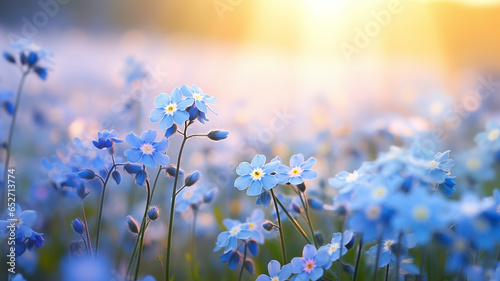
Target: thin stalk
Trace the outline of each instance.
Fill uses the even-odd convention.
[[[315,246],[318,247],[318,243],[314,232],[314,228],[313,228],[309,213],[309,208],[307,200],[307,197],[305,192],[303,193],[304,197],[304,199],[302,198],[301,193],[302,192],[298,191],[298,195],[299,195],[301,201],[304,208],[307,219],[307,222],[311,232]]]
[[[274,204],[278,222],[279,230],[280,237],[281,247],[283,258],[284,263],[282,264],[287,264],[286,250],[285,245],[283,231],[280,215],[277,203],[276,204],[277,200],[273,189],[271,189],[271,192],[273,200],[273,204]]]
[[[11,146],[17,115],[18,110],[20,106],[20,102],[23,88],[26,78],[29,72],[29,70],[23,72],[22,76],[19,83],[17,92],[16,96],[16,100],[9,130],[8,139],[6,146],[6,157],[4,171],[4,176],[3,178],[4,184],[8,184],[8,172],[12,146]],[[3,209],[3,204],[7,202],[2,201],[2,211]],[[3,194],[2,197],[3,199]]]
[[[177,192],[176,190],[175,196],[176,196],[187,186],[183,185]]]
[[[363,238],[361,234],[360,237],[360,241],[359,243],[357,257],[355,266],[355,270],[354,274],[353,281],[356,281],[357,279],[359,266],[362,254],[363,242]]]
[[[377,280],[378,266],[379,261],[380,259],[380,255],[382,247],[382,237],[378,239],[377,250],[376,255],[375,266],[373,275],[373,279],[371,280],[375,281]]]
[[[341,269],[342,265],[342,251],[344,247],[343,243],[344,241],[344,230],[345,220],[345,216],[342,216],[341,227],[341,232],[340,230],[341,236],[340,244],[339,251],[340,251],[339,254],[338,269],[338,274],[339,280],[341,277],[341,273],[342,273]]]
[[[305,232],[298,223],[291,215],[286,209],[286,208],[276,196],[276,201],[283,211],[287,216],[292,223],[296,229],[304,238],[309,244],[313,244],[313,243],[309,238]]]
[[[89,233],[87,220],[84,207],[83,200],[81,203],[81,207],[82,215],[84,220],[86,233],[86,237],[88,242],[88,246],[90,251],[90,254],[92,258],[94,257],[93,253],[92,244],[91,246],[91,241]]]
[[[386,269],[385,277],[385,281],[388,281],[390,266],[390,264],[387,264]]]
[[[426,250],[427,246],[423,246],[421,250],[421,262],[419,272],[419,276],[418,280],[422,281],[423,280],[424,280],[423,276],[424,272],[424,270],[426,254],[427,251]]]
[[[162,165],[160,165],[157,173],[155,179],[152,190],[151,195],[151,196],[150,200],[152,201],[157,184],[158,179],[160,174],[162,170]]]
[[[400,259],[401,249],[402,237],[403,233],[401,231],[398,236],[398,242],[396,250],[396,266],[395,270],[396,280],[399,281],[399,277]]]
[[[192,275],[192,279],[195,280],[196,280],[195,264],[196,246],[196,229],[197,213],[197,209],[193,209],[193,216],[192,235],[192,243],[191,241],[192,247],[191,259]]]
[[[173,227],[174,213],[175,209],[176,189],[178,181],[179,175],[180,164],[183,150],[187,139],[187,129],[189,125],[186,121],[185,123],[183,135],[183,140],[181,144],[177,160],[176,168],[176,172],[174,181],[174,185],[172,189],[172,193],[170,213],[169,222],[166,256],[165,277],[165,281],[168,281],[170,274],[170,260],[171,246]]]
[[[248,243],[244,242],[245,245],[244,254],[242,266],[240,271],[238,281],[241,281],[245,265],[245,263],[247,255],[247,244]]]
[[[130,271],[132,267],[133,261],[136,254],[140,238],[141,233],[138,233],[134,247],[134,249],[130,258],[130,260],[127,269],[125,277],[127,281]],[[141,228],[142,230],[142,226],[141,224]]]
[[[206,137],[209,135],[207,134],[194,134],[189,136],[188,135],[187,139],[194,137]]]
[[[113,170],[114,169],[115,169],[117,165],[113,163],[113,165],[110,169],[103,184],[103,187],[101,197],[99,212],[97,225],[96,236],[96,243],[95,247],[96,247],[95,253],[97,256],[99,245],[100,237],[100,233],[102,218],[102,214],[104,202],[105,194],[106,187]]]
[[[149,180],[146,180],[147,192],[147,201],[144,213],[143,219],[143,223],[141,223],[145,226],[142,228],[140,232],[142,233],[140,242],[139,246],[139,250],[137,263],[136,268],[134,280],[136,281],[138,278],[139,271],[140,267],[140,263],[142,255],[143,245],[146,228],[146,225],[144,225],[144,222],[147,218],[147,213],[149,208],[151,196],[151,188]]]
[[[81,235],[80,235],[84,243],[85,248],[88,256],[89,254],[90,256],[90,253],[88,245],[86,241],[86,239],[82,233]]]

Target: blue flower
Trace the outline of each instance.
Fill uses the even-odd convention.
[[[189,113],[185,109],[192,104],[192,99],[182,99],[182,93],[179,88],[175,88],[172,92],[171,96],[165,93],[161,93],[160,95],[156,97],[154,102],[156,107],[157,108],[153,109],[149,117],[151,121],[155,123],[160,121],[159,128],[161,130],[170,128],[174,123],[174,122],[181,126],[189,117]]]
[[[265,238],[264,233],[264,229],[262,225],[265,221],[265,216],[264,212],[260,209],[255,209],[251,214],[250,218],[247,221],[248,230],[252,232],[252,234],[250,238],[255,239],[259,244],[263,244]]]
[[[264,155],[258,154],[253,159],[251,163],[245,162],[240,163],[236,170],[237,174],[241,176],[234,181],[234,186],[240,190],[244,190],[245,188],[249,187],[247,191],[247,195],[252,196],[257,196],[262,193],[262,189],[269,190],[274,187],[277,183],[277,179],[272,173],[276,172],[280,164],[278,161],[271,162],[265,165],[266,158]]]
[[[132,132],[126,136],[126,140],[128,144],[134,147],[134,148],[126,150],[124,153],[127,157],[130,162],[135,163],[141,161],[141,163],[147,166],[154,168],[158,165],[156,164],[165,165],[169,162],[169,157],[164,153],[167,149],[168,145],[168,141],[166,138],[162,138],[159,142],[154,142],[157,136],[157,132],[153,130],[149,130],[142,133],[140,137],[133,133]]]
[[[117,138],[118,134],[115,130],[110,130],[112,131],[103,130],[105,131],[99,132],[97,133],[98,137],[98,139],[93,141],[92,142],[95,147],[99,149],[110,148],[112,148],[114,143],[120,143],[124,140]]]
[[[186,97],[192,100],[194,100],[194,103],[200,112],[207,113],[207,108],[211,110],[213,112],[209,106],[206,104],[210,104],[214,105],[216,104],[215,102],[216,98],[211,96],[207,94],[203,94],[202,90],[198,87],[194,85],[190,87],[184,84],[181,88],[182,94]]]
[[[16,229],[16,234],[20,234],[24,237],[31,237],[33,233],[32,226],[36,219],[37,215],[36,211],[31,210],[27,210],[23,211],[19,205],[15,203],[15,209],[13,217],[8,217],[13,221],[0,220],[0,237],[4,238],[9,235],[9,230],[7,227],[13,223]],[[11,213],[9,209],[8,208],[8,213]]]
[[[486,127],[486,131],[484,132],[479,133],[474,139],[475,141],[480,147],[488,149],[488,150],[497,151],[500,149],[500,120],[496,119],[493,119],[488,122]]]
[[[407,254],[409,248],[413,248],[415,245],[415,243],[412,235],[406,235],[401,238],[399,261],[400,261],[400,268],[401,270],[411,274],[418,274],[419,270],[412,262],[412,260]],[[393,267],[397,262],[397,256],[395,252],[398,246],[396,241],[392,239],[386,239],[380,243],[382,243],[380,250],[378,263],[378,267],[383,267],[389,264]],[[379,244],[375,244],[375,245],[369,248],[365,253],[372,258],[376,258],[378,250]]]
[[[284,265],[282,268],[281,265],[278,261],[274,260],[271,260],[268,264],[268,271],[269,275],[262,274],[255,280],[258,281],[284,281],[288,279],[292,273],[292,267],[290,264]]]
[[[334,233],[331,242],[319,248],[319,250],[323,250],[327,251],[330,257],[330,261],[333,262],[339,259],[340,255],[340,251],[342,248],[342,257],[346,254],[348,250],[345,246],[354,238],[353,232],[349,231],[345,231],[343,235],[339,232],[338,233]],[[341,244],[341,239],[342,241],[342,247]]]
[[[44,241],[43,237],[43,233],[38,233],[34,231],[33,231],[31,236],[26,240],[26,248],[31,251],[33,248],[34,247],[38,248],[42,247],[45,241]]]
[[[394,207],[396,213],[393,219],[393,226],[396,231],[410,232],[414,234],[417,240],[420,244],[427,244],[431,240],[432,236],[435,231],[447,228],[453,219],[452,214],[456,213],[452,211],[452,207],[439,193],[429,194],[427,190],[420,188],[416,188],[407,194],[397,194],[390,200],[390,204]]]
[[[276,176],[279,184],[283,184],[290,183],[296,185],[304,182],[304,180],[314,180],[317,176],[317,172],[311,169],[316,163],[316,159],[312,157],[304,162],[304,155],[300,154],[293,155],[290,160],[290,167],[284,165],[280,165],[277,171]]]
[[[308,244],[303,248],[302,257],[296,257],[291,260],[292,272],[297,275],[295,280],[305,281],[310,280],[316,281],[323,276],[324,271],[323,267],[329,264],[329,260],[330,258],[327,251],[323,250],[318,250],[312,245]]]
[[[215,252],[225,247],[224,253],[228,253],[228,252],[237,248],[238,239],[245,240],[252,236],[252,231],[248,230],[248,226],[246,223],[242,223],[236,220],[224,219],[223,223],[228,230],[223,232],[219,234],[217,239],[216,246],[213,251]]]

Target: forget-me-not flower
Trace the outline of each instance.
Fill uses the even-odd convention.
[[[269,275],[262,274],[255,280],[258,281],[284,281],[288,279],[292,273],[292,268],[291,264],[284,265],[282,268],[281,265],[278,261],[274,260],[271,260],[268,264],[268,271]]]
[[[98,138],[97,140],[93,140],[92,142],[95,147],[99,149],[109,148],[113,147],[114,142],[115,143],[119,143],[123,142],[123,140],[118,138],[117,136],[118,136],[117,132],[114,130],[109,131],[105,130],[101,132],[97,132]]]
[[[198,110],[204,113],[207,113],[207,108],[211,110],[211,108],[206,104],[210,104],[215,105],[216,103],[215,104],[216,97],[212,97],[208,94],[204,94],[200,88],[195,85],[193,85],[190,87],[184,84],[181,88],[182,94],[186,97],[193,100],[195,105]]]
[[[247,195],[252,196],[257,196],[262,193],[262,189],[269,190],[274,187],[277,183],[277,179],[273,174],[278,168],[280,164],[278,161],[271,162],[265,165],[266,158],[264,155],[258,154],[253,159],[251,163],[245,162],[240,163],[236,170],[237,174],[241,176],[235,180],[234,186],[238,188],[239,190],[243,190],[249,186],[247,191]]]
[[[293,155],[290,160],[290,166],[288,166],[281,164],[278,169],[276,175],[279,184],[283,184],[290,183],[296,185],[304,182],[304,180],[314,180],[317,176],[317,172],[311,169],[316,163],[316,159],[312,157],[304,162],[304,155],[300,154]]]
[[[302,257],[297,257],[293,258],[291,262],[292,268],[292,272],[297,275],[295,280],[305,281],[310,280],[316,281],[323,276],[324,270],[324,266],[330,264],[329,259],[331,259],[326,250],[318,250],[312,245],[308,244],[303,248]]]
[[[144,165],[154,168],[158,165],[156,164],[165,165],[169,162],[169,157],[164,153],[167,149],[168,145],[168,141],[166,138],[162,138],[159,142],[155,142],[157,136],[157,132],[153,130],[149,130],[142,133],[140,137],[135,134],[131,132],[126,136],[126,140],[128,144],[134,147],[134,148],[126,150],[124,153],[127,157],[130,162],[135,163],[140,161]]]
[[[161,130],[170,128],[174,123],[181,125],[189,118],[189,113],[185,109],[193,103],[192,99],[182,99],[182,93],[179,88],[175,88],[172,92],[170,96],[166,93],[162,93],[156,97],[154,102],[156,107],[157,108],[153,109],[149,117],[151,121],[155,123],[160,121],[159,128]]]

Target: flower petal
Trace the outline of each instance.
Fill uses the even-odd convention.
[[[189,117],[189,113],[183,110],[177,110],[173,115],[173,119],[177,124],[182,125]]]
[[[173,124],[174,123],[172,115],[169,115],[165,114],[159,125],[159,129],[162,130],[164,130],[170,128]]]
[[[253,159],[251,162],[251,166],[254,168],[262,168],[264,166],[266,159],[266,157],[265,156],[261,154],[257,154]]]
[[[134,147],[140,147],[143,143],[143,141],[135,134],[131,132],[131,133],[128,134],[125,139],[128,144]]]
[[[155,140],[157,136],[157,132],[155,130],[151,130],[150,128],[150,130],[143,132],[140,137],[143,141],[145,143],[153,143]]]
[[[277,185],[277,181],[276,177],[268,174],[267,174],[262,177],[261,181],[264,188],[264,189],[268,190],[272,188]]]
[[[159,164],[164,166],[164,165],[168,164],[170,159],[169,158],[166,154],[156,151],[154,151],[153,154],[153,158],[155,162]]]
[[[170,99],[169,95],[165,93],[162,93],[156,97],[154,101],[156,107],[161,108],[165,107],[170,103]]]
[[[250,186],[247,191],[247,195],[252,196],[259,196],[262,191],[262,185],[261,181],[257,180],[253,180],[250,184]]]
[[[182,92],[179,88],[175,88],[175,90],[174,88],[171,94],[171,102],[176,103],[182,99]]]
[[[239,165],[236,169],[236,173],[241,176],[243,175],[247,175],[251,173],[253,171],[253,167],[247,162],[243,162],[239,164]]]
[[[304,159],[303,155],[299,153],[292,156],[290,160],[290,165],[292,168],[300,166],[304,161]]]
[[[152,155],[148,154],[143,154],[141,158],[141,163],[145,165],[154,168],[156,168],[157,165]]]
[[[316,163],[317,162],[315,158],[311,157],[309,159],[300,165],[300,168],[304,170],[308,170],[312,168]]]
[[[143,152],[138,148],[132,148],[134,149],[129,149],[124,152],[124,153],[127,157],[128,161],[134,163],[138,162],[141,158],[143,154]]]
[[[165,109],[161,108],[154,108],[151,112],[149,118],[151,122],[155,123],[161,120],[162,118],[165,114]]]
[[[240,190],[243,190],[249,186],[252,181],[252,176],[248,175],[244,175],[239,177],[235,180],[234,185],[236,187]]]

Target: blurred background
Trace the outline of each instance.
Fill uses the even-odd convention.
[[[195,140],[188,152],[184,169],[188,171],[205,167],[207,182],[219,189],[219,218],[210,211],[202,222],[211,236],[204,238],[208,248],[199,252],[211,258],[211,246],[219,229],[212,226],[221,217],[245,218],[250,213],[245,205],[253,206],[253,202],[230,201],[239,196],[233,187],[234,169],[240,161],[249,161],[254,154],[279,155],[285,159],[290,155],[301,152],[307,157],[317,156],[319,174],[325,179],[343,170],[350,170],[397,142],[386,134],[402,139],[423,132],[437,133],[432,142],[434,150],[467,148],[473,145],[472,138],[496,112],[500,103],[495,87],[499,85],[500,41],[497,30],[500,23],[500,1],[429,1],[245,0],[97,1],[46,0],[34,1],[1,0],[0,8],[0,47],[12,52],[10,45],[20,38],[27,38],[52,53],[47,82],[29,76],[24,90],[13,150],[13,161],[23,179],[20,188],[26,196],[20,199],[27,208],[38,210],[41,228],[54,236],[46,235],[47,246],[25,256],[34,260],[26,275],[46,276],[36,280],[53,280],[59,269],[58,259],[65,255],[65,244],[55,241],[62,228],[54,207],[46,204],[56,196],[47,183],[47,174],[40,164],[40,159],[61,154],[74,137],[90,142],[102,129],[116,129],[122,138],[131,131],[138,133],[157,126],[147,119],[155,96],[186,84],[199,86],[204,92],[217,97],[216,115],[209,115],[209,124],[195,128],[201,133],[218,127],[231,130],[230,138],[222,145]],[[0,92],[16,91],[20,73],[5,61],[0,66]],[[123,228],[122,221],[128,210],[115,201],[108,217],[119,216],[117,227]],[[137,202],[136,214],[140,214],[143,203]],[[211,270],[229,270],[216,261],[218,267]],[[68,230],[70,218],[61,218]],[[2,122],[1,127],[4,132],[8,122]],[[71,203],[63,202],[64,206],[71,210]],[[256,266],[263,268],[267,259]],[[98,202],[96,191],[91,198]],[[96,212],[89,207],[91,218]],[[178,143],[173,141],[173,152]]]

